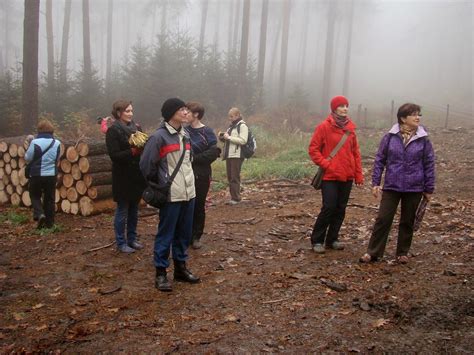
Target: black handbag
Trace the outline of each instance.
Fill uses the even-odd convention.
[[[42,158],[43,155],[54,145],[55,141],[54,137],[51,143],[47,148],[46,150],[41,153],[38,157],[34,159],[25,166],[25,177],[29,179],[31,176],[30,177],[32,167],[35,162]]]
[[[159,209],[163,207],[168,201],[170,193],[171,185],[181,166],[186,152],[184,138],[183,139],[183,152],[172,174],[169,179],[166,183],[161,185],[147,179],[147,186],[143,192],[142,195],[143,200],[149,205]]]
[[[314,189],[319,190],[321,189],[324,173],[324,169],[320,166],[318,166],[318,169],[316,173],[311,182],[311,186],[312,185]],[[350,133],[350,131],[346,131],[338,143],[333,149],[327,159],[330,160],[334,157],[345,142]]]

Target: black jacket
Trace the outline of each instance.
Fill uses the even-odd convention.
[[[114,201],[139,201],[146,186],[146,182],[140,170],[139,166],[140,156],[132,156],[131,147],[128,141],[129,135],[120,125],[117,120],[107,131],[106,136],[106,142],[108,153],[112,161],[112,189]]]

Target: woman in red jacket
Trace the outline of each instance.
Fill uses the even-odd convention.
[[[311,237],[311,241],[314,252],[319,253],[324,253],[326,248],[341,250],[345,248],[338,240],[338,235],[345,216],[345,212],[353,182],[358,186],[363,184],[363,178],[360,151],[355,132],[356,127],[348,115],[348,100],[343,96],[336,96],[331,101],[330,106],[332,111],[326,119],[316,127],[309,146],[309,154],[314,163],[324,169],[324,175],[321,188],[323,205],[315,223]],[[328,157],[347,131],[347,139],[332,159]]]

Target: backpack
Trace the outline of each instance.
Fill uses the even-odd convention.
[[[249,127],[248,128],[248,135],[247,142],[246,144],[241,146],[242,156],[247,159],[253,156],[256,150],[257,146],[256,140],[255,137],[251,131]],[[240,124],[237,125],[237,131],[239,135],[240,133]]]

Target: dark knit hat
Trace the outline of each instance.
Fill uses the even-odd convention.
[[[166,122],[168,122],[179,109],[186,106],[185,102],[178,98],[170,98],[165,101],[162,106],[161,111],[163,117]]]
[[[331,110],[332,111],[334,112],[339,106],[346,104],[344,105],[349,105],[349,102],[346,97],[342,96],[336,96],[331,100],[330,104]]]

